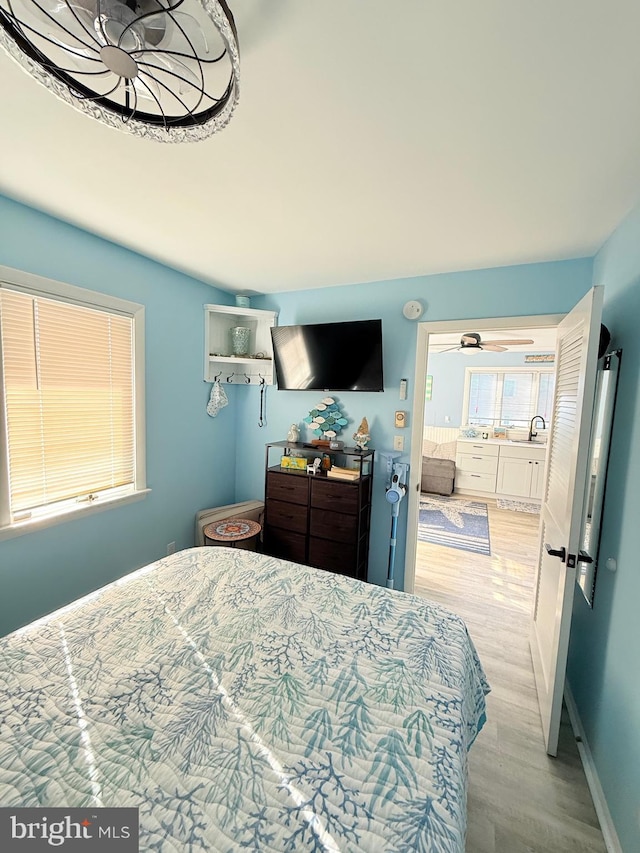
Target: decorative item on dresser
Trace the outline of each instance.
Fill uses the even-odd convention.
[[[341,410],[338,401],[332,397],[325,397],[309,412],[308,416],[303,419],[316,437],[313,444],[324,445],[329,445],[348,423]]]
[[[300,438],[300,431],[298,425],[295,423],[291,424],[291,425],[287,435],[287,441],[293,443],[299,442]]]
[[[361,422],[357,430],[352,436],[356,445],[360,450],[364,450],[371,439],[368,422],[366,417],[364,417]]]
[[[266,445],[264,551],[269,554],[364,580],[367,575],[374,450],[361,451],[351,447],[331,454],[343,464],[339,467],[350,467],[356,477],[333,477],[322,468],[313,477],[305,471],[281,467],[280,453],[284,447],[285,456],[306,451],[313,456],[315,448],[301,444],[294,446],[287,442],[274,442]],[[271,450],[278,451],[278,465],[272,465],[270,459]]]

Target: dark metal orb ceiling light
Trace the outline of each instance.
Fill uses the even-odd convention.
[[[239,52],[235,22],[225,0],[0,0],[0,44],[28,73],[63,100],[107,125],[160,141],[182,142],[204,139],[224,127],[232,116],[239,96]]]

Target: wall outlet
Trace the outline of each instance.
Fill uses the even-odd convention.
[[[404,451],[404,436],[396,435],[393,442],[393,449],[396,451]]]
[[[174,554],[176,549],[176,545],[175,541],[171,541],[173,542],[168,543],[166,547],[166,552],[167,556],[170,555]]]

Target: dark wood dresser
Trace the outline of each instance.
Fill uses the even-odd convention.
[[[367,576],[374,450],[360,451],[356,448],[345,448],[340,451],[332,451],[321,448],[316,451],[307,446],[285,442],[277,442],[266,445],[266,466],[264,536],[264,552],[272,555],[365,580]],[[280,467],[280,456],[300,452],[312,459],[327,452],[337,466],[357,466],[357,480],[330,479],[323,470],[313,476],[305,471]],[[277,465],[272,465],[278,450]]]

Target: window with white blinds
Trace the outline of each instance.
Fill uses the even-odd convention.
[[[6,460],[6,479],[0,494],[5,496],[9,507],[2,507],[2,520],[9,525],[29,519],[64,513],[72,509],[130,494],[140,487],[139,428],[136,401],[136,310],[142,307],[105,297],[110,306],[81,303],[51,294],[36,293],[0,284],[0,341],[2,362],[1,383],[4,414],[2,454]],[[114,310],[113,302],[133,310]]]
[[[465,391],[463,402],[462,424],[500,426],[519,428],[528,427],[531,420],[535,415],[542,415],[549,427],[553,409],[554,373],[552,369],[512,368],[492,368],[466,368]]]

